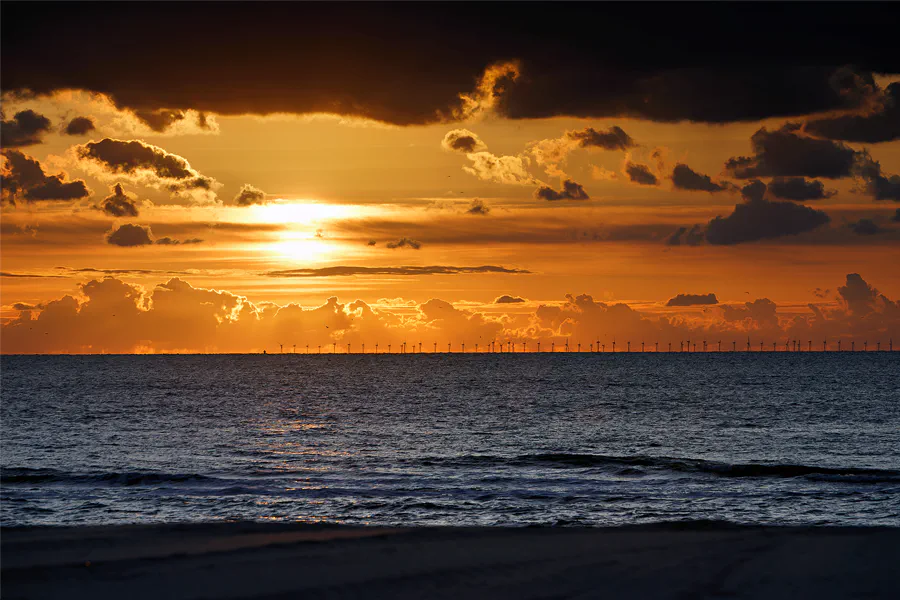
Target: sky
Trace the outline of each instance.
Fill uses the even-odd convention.
[[[49,10],[23,2],[2,3],[2,206],[0,216],[0,353],[226,352],[329,351],[437,348],[565,348],[673,348],[788,345],[873,348],[900,337],[900,62],[891,39],[897,10],[890,5],[826,5],[395,4],[179,3],[164,11],[149,3],[66,3]]]

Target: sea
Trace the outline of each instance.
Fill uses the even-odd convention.
[[[0,358],[0,456],[0,521],[4,527],[40,525],[90,525],[167,522],[268,521],[394,526],[607,526],[678,521],[701,521],[782,525],[900,525],[900,353],[868,352],[579,353],[507,354],[8,356]]]

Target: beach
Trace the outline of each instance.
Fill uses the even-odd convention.
[[[900,563],[900,529],[837,527],[747,527],[699,522],[613,528],[394,528],[262,523],[5,528],[2,532],[2,593],[4,598],[133,598],[342,598],[365,597],[416,598],[807,598],[896,597],[898,579],[895,566]]]

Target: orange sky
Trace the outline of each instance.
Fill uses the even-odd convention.
[[[899,334],[900,250],[899,204],[874,193],[875,176],[861,170],[877,161],[886,186],[900,170],[900,141],[826,141],[804,125],[811,116],[715,124],[689,122],[663,123],[637,118],[508,118],[489,70],[469,90],[459,89],[466,111],[428,124],[392,125],[356,117],[322,114],[229,115],[188,111],[161,132],[104,94],[69,89],[33,98],[4,93],[4,174],[4,198],[0,236],[2,352],[271,351],[280,343],[362,343],[368,336],[444,343],[494,339],[547,340],[656,337],[675,341],[698,335],[742,337],[749,331],[771,340],[816,334],[886,340]],[[820,181],[824,197],[807,200],[776,197],[777,172],[745,178],[725,164],[732,157],[754,157],[760,132],[834,144],[854,158],[853,172],[837,176],[806,176],[807,186]],[[826,222],[720,244],[711,220],[760,203],[810,207],[800,218],[822,210]],[[88,194],[72,199],[40,198],[12,161],[38,161],[45,178],[59,174],[62,184],[83,180]],[[678,164],[686,166],[718,189],[680,189],[673,179]],[[12,140],[24,110],[46,118],[32,140]],[[716,294],[715,306],[665,307],[676,294]],[[119,184],[118,200],[137,213],[117,216],[101,208]],[[778,306],[774,322],[744,303],[768,298]],[[91,130],[69,136],[64,129],[76,116],[90,118]],[[757,177],[770,186],[754,205],[745,186]],[[752,226],[757,231],[793,217],[765,213]],[[879,98],[897,77],[879,76],[867,93]],[[671,244],[674,232],[696,226],[696,237]],[[126,148],[156,161],[127,163]],[[494,303],[503,294],[522,298],[523,303]],[[616,314],[618,303],[628,304],[637,316]],[[863,287],[847,284],[851,273],[860,273]],[[652,182],[628,174],[637,165]],[[871,115],[871,107],[839,114]],[[119,246],[126,232],[139,238]],[[626,142],[609,141],[620,129]],[[596,144],[578,142],[595,134]],[[590,304],[573,298],[590,294]]]

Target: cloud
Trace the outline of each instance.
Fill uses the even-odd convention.
[[[523,303],[527,301],[524,298],[516,296],[506,295],[501,295],[492,302],[495,304],[508,304]]]
[[[146,125],[153,131],[157,133],[163,133],[169,130],[177,124],[188,121],[188,119],[192,117],[194,121],[193,125],[200,130],[211,130],[215,128],[213,123],[209,120],[206,114],[202,112],[184,110],[180,109],[157,109],[153,110],[135,109],[131,111],[137,119]]]
[[[598,148],[606,150],[626,150],[636,146],[636,143],[624,130],[617,126],[613,126],[608,129],[598,131],[592,128],[587,128],[580,131],[571,131],[566,134],[568,138],[577,142],[581,147],[588,148]]]
[[[900,209],[897,209],[895,213],[891,218],[891,221],[896,222],[900,222]]]
[[[647,165],[633,162],[627,159],[624,164],[623,171],[628,177],[630,181],[642,185],[648,185],[653,186],[658,185],[659,181],[658,177],[653,173]]]
[[[49,20],[40,7],[16,6],[5,11],[4,47],[3,90],[43,93],[66,89],[85,89],[113,96],[117,104],[139,112],[195,110],[220,114],[331,113],[404,125],[473,118],[492,111],[516,119],[563,116],[591,118],[630,117],[670,122],[691,121],[717,123],[803,115],[852,108],[859,96],[847,94],[833,75],[846,64],[858,65],[861,72],[900,73],[891,39],[895,17],[890,6],[875,5],[862,12],[829,5],[810,12],[806,6],[763,7],[751,13],[728,4],[706,8],[703,21],[689,18],[678,6],[604,8],[587,5],[555,12],[526,4],[511,20],[508,7],[486,7],[477,18],[448,5],[398,6],[362,6],[351,16],[339,6],[276,5],[249,13],[229,4],[214,11],[182,5],[176,18],[145,5],[116,6],[62,6]],[[779,44],[779,53],[753,52],[735,43],[734,29],[707,27],[708,23],[740,23],[745,31],[763,31]],[[266,42],[251,48],[230,44],[250,32],[266,32]],[[601,20],[617,24],[596,36],[584,28]],[[274,56],[293,56],[290,78]],[[840,31],[825,47],[816,36],[822,31]],[[372,39],[402,40],[390,47],[373,47]],[[206,48],[220,59],[213,65],[197,48]],[[636,32],[655,43],[646,47],[635,44]],[[110,53],[109,48],[134,47],[136,52]],[[104,65],[102,72],[83,68],[84,64]],[[129,23],[128,29],[116,30],[109,23]],[[296,35],[296,23],[304,23],[304,36]],[[159,32],[166,31],[166,44],[158,44]]]
[[[534,192],[534,198],[551,201],[566,200],[586,200],[590,198],[581,185],[571,180],[564,181],[562,190],[557,191],[547,186],[542,186]]]
[[[744,200],[751,202],[758,201],[762,201],[767,191],[767,185],[762,181],[754,179],[741,188],[741,194]]]
[[[46,175],[40,163],[36,160],[16,150],[6,150],[3,155],[5,163],[2,173],[3,200],[13,205],[20,197],[28,202],[43,201],[66,201],[77,200],[89,197],[90,192],[83,180],[66,181],[67,176],[64,172],[56,175]]]
[[[357,266],[342,266],[271,271],[264,273],[268,277],[323,277],[369,275],[381,275],[404,276],[478,274],[488,273],[501,274],[529,274],[530,271],[491,265],[475,266],[471,267],[443,266],[436,266],[367,267]]]
[[[466,154],[467,158],[472,161],[472,165],[462,168],[468,173],[477,177],[482,180],[515,185],[534,185],[539,183],[527,170],[530,163],[529,158],[523,155],[509,156],[499,156],[483,151]]]
[[[679,163],[674,166],[672,177],[674,188],[695,191],[718,192],[728,189],[726,186],[713,182],[711,178],[707,175],[702,174],[695,171],[685,164]]]
[[[866,218],[862,218],[857,221],[850,224],[850,228],[858,235],[873,235],[884,232],[885,230],[879,227],[872,219]]]
[[[108,244],[124,247],[130,247],[148,245],[153,244],[150,228],[146,226],[124,223],[109,232],[106,237]]]
[[[714,293],[702,294],[682,294],[680,293],[666,302],[666,306],[671,307],[679,307],[701,305],[714,305],[718,304],[718,299]]]
[[[801,133],[799,124],[789,123],[777,130],[770,131],[762,127],[751,136],[751,144],[754,154],[749,157],[735,157],[728,160],[725,165],[725,170],[730,176],[740,179],[748,179],[760,177],[818,177],[834,179],[852,176],[857,160],[857,151],[839,142],[814,138]]]
[[[197,192],[196,197],[216,200],[213,191],[220,185],[215,180],[199,173],[183,157],[170,153],[159,147],[136,140],[127,141],[107,138],[97,142],[93,141],[73,147],[76,156],[85,164],[95,166],[101,175],[127,177],[134,183],[163,187],[174,193],[190,193]]]
[[[396,241],[388,242],[385,246],[390,249],[405,248],[410,248],[415,250],[419,250],[422,246],[421,242],[405,237],[403,237]]]
[[[729,245],[766,239],[770,239],[807,232],[828,223],[830,219],[826,213],[803,205],[790,202],[774,202],[766,200],[752,200],[735,206],[734,213],[726,217],[718,216],[708,223],[706,231],[706,240],[713,245]]]
[[[490,207],[480,199],[476,198],[472,202],[470,206],[466,211],[467,214],[485,216],[490,213]]]
[[[16,113],[11,120],[2,119],[0,126],[0,146],[6,148],[23,147],[42,143],[44,134],[50,131],[51,123],[48,118],[31,110],[25,110]]]
[[[887,175],[883,173],[880,163],[874,160],[866,153],[862,153],[857,166],[858,173],[864,182],[866,191],[873,196],[875,200],[887,200],[900,201],[900,176],[896,175]]]
[[[64,134],[71,136],[83,136],[96,129],[95,125],[92,119],[87,117],[79,116],[69,121],[64,130]]]
[[[113,193],[104,199],[98,208],[108,215],[116,217],[136,217],[140,214],[136,201],[125,193],[122,185],[117,183],[113,188]]]
[[[830,139],[861,143],[876,143],[892,141],[900,139],[900,83],[894,81],[884,90],[877,90],[873,93],[876,106],[851,114],[808,120],[803,130],[813,135]]]
[[[182,240],[177,240],[167,236],[154,240],[150,227],[136,224],[124,223],[115,228],[107,233],[106,238],[108,244],[124,247],[133,247],[150,245],[154,244],[168,246],[186,244],[194,244],[201,243],[203,239],[193,238]]]
[[[66,276],[60,275],[52,275],[44,274],[26,273],[0,272],[0,277],[17,278],[63,278]]]
[[[790,200],[801,201],[823,199],[833,196],[836,192],[826,190],[822,182],[815,180],[807,180],[803,177],[776,177],[768,184],[767,189],[768,193],[773,196],[778,198]]]
[[[679,246],[681,245],[696,246],[702,243],[704,239],[704,233],[702,228],[698,223],[689,229],[686,227],[680,227],[670,236],[666,239],[666,244],[670,246]]]
[[[474,133],[466,129],[455,129],[448,132],[444,137],[441,144],[444,149],[451,151],[466,153],[470,153],[487,150],[486,144]]]
[[[250,184],[244,184],[237,195],[235,196],[234,201],[238,206],[248,206],[256,204],[262,204],[266,203],[267,197],[266,193]]]
[[[592,128],[575,131],[567,131],[561,137],[541,140],[529,144],[527,150],[534,158],[536,163],[544,168],[549,176],[564,179],[568,177],[563,169],[569,154],[574,150],[578,148],[613,150],[626,150],[637,145],[631,137],[618,126],[613,126],[609,129],[598,131]]]

